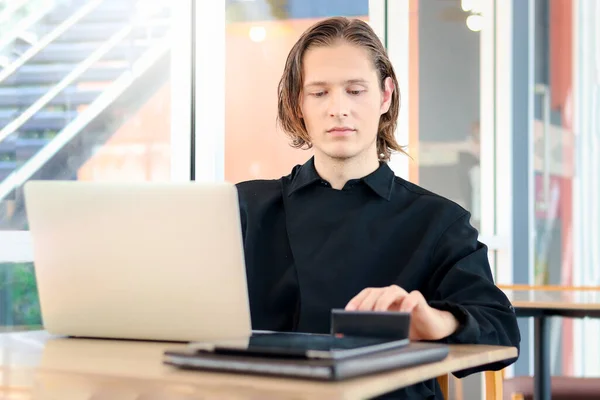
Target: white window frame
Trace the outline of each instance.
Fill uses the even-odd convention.
[[[496,86],[492,93],[485,92],[485,99],[482,91],[481,121],[493,121],[486,135],[482,130],[481,166],[482,182],[482,237],[490,236],[489,248],[495,251],[496,283],[501,284],[513,284],[513,210],[512,206],[513,190],[513,154],[512,150],[513,120],[513,13],[511,1],[486,0],[486,8],[490,10],[490,16],[485,18],[487,23],[495,26],[495,36],[491,30],[482,33],[481,43],[482,67],[481,75],[483,92],[485,86]],[[493,112],[494,106],[490,99],[495,100],[495,121],[488,113]],[[496,68],[484,68],[484,62],[491,66]],[[496,51],[488,52],[486,46]],[[495,82],[493,73],[495,69]]]
[[[401,99],[401,105],[395,135],[396,141],[401,145],[407,145],[409,155],[413,144],[409,142],[409,129],[410,119],[409,106],[411,97],[409,81],[409,46],[410,40],[409,36],[410,28],[410,0],[402,1],[388,1],[381,1],[381,3],[387,3],[387,33],[387,51],[397,77]],[[394,154],[390,160],[389,165],[396,175],[404,179],[409,180],[409,170],[410,158],[403,154]],[[385,19],[385,10],[386,4],[381,7]]]
[[[226,45],[226,0],[191,0],[195,3],[194,10],[195,27],[194,38],[194,85],[195,99],[194,114],[195,130],[195,179],[199,181],[216,182],[224,180],[225,138],[225,81],[226,61],[225,57]]]
[[[596,154],[600,145],[599,130],[599,120],[596,113],[600,106],[600,96],[597,91],[600,77],[600,48],[599,29],[597,24],[600,19],[600,5],[594,0],[581,0],[573,3],[573,95],[573,131],[576,138],[575,158],[577,172],[573,180],[573,230],[574,260],[573,281],[576,286],[598,285],[600,277],[597,267],[600,257],[598,246],[600,235],[600,216],[598,212],[600,195],[599,179],[600,169]],[[600,351],[600,345],[597,340],[600,335],[600,320],[573,320],[573,354],[574,372],[577,377],[596,376],[600,373],[600,364],[597,356]]]

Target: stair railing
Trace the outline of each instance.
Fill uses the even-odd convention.
[[[0,35],[0,52],[6,48],[18,38],[25,34],[28,30],[38,22],[54,8],[56,4],[51,1],[46,1],[35,8],[35,10],[16,23],[16,25],[7,32]],[[8,9],[4,9],[3,14],[6,12],[6,17],[0,17],[0,24],[5,25],[8,15]],[[11,3],[11,7],[13,7],[14,3]],[[22,3],[27,3],[27,1],[23,1]]]
[[[24,7],[28,2],[30,0],[12,0],[6,4],[8,4],[0,13],[0,24],[4,24],[12,18],[14,14]]]
[[[169,34],[149,50],[105,90],[94,102],[63,128],[55,138],[18,169],[14,171],[0,183],[0,201],[28,179],[46,162],[70,140],[75,136],[94,118],[107,107],[129,86],[169,50]],[[94,64],[110,51],[114,46],[123,41],[134,29],[132,24],[129,24],[114,34],[59,82],[12,121],[0,130],[0,142],[15,132],[45,106],[62,91],[74,82]],[[83,7],[75,14],[82,14],[78,19],[69,18],[71,26],[84,15]]]
[[[23,126],[27,121],[43,108],[55,97],[62,91],[70,85],[85,72],[95,63],[112,49],[117,44],[127,37],[132,29],[131,25],[127,25],[114,34],[88,57],[74,68],[72,71],[37,100],[17,117],[7,124],[4,128],[0,129],[0,142]]]
[[[99,5],[101,4],[103,0],[89,0],[88,2],[53,30],[47,34],[25,52],[18,58],[0,72],[0,84],[7,78],[13,74],[14,72],[42,50],[49,44],[65,32]],[[4,139],[4,137],[0,136],[0,141]]]
[[[75,136],[91,121],[105,109],[138,78],[163,56],[167,53],[170,47],[169,34],[167,36],[145,53],[140,59],[136,61],[131,69],[124,71],[118,79],[111,83],[109,87],[88,107],[64,128],[59,134],[17,170],[0,182],[0,200],[2,200],[16,188],[22,185]]]

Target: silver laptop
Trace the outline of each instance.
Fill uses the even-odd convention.
[[[44,327],[49,333],[69,336],[170,341],[204,341],[240,338],[250,336],[251,328],[237,192],[234,185],[226,183],[106,183],[47,181],[31,181],[25,184],[25,201],[33,241],[35,269]]]

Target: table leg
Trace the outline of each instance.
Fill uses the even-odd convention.
[[[535,350],[534,379],[534,400],[551,400],[551,386],[550,357],[549,322],[545,316],[535,317],[534,334],[534,338],[535,342],[534,346]]]

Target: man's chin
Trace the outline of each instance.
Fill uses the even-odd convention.
[[[366,157],[371,151],[375,157],[375,148],[363,148],[352,143],[329,143],[325,146],[315,146],[315,153],[330,159],[338,161],[348,161],[354,159]]]
[[[329,158],[339,160],[346,160],[351,159],[357,156],[361,152],[354,149],[349,146],[331,146],[326,148],[321,148],[319,152],[323,153],[323,155]]]
[[[354,158],[357,156],[356,152],[344,151],[329,151],[331,152],[326,152],[325,154],[328,158],[339,161],[346,161]]]

